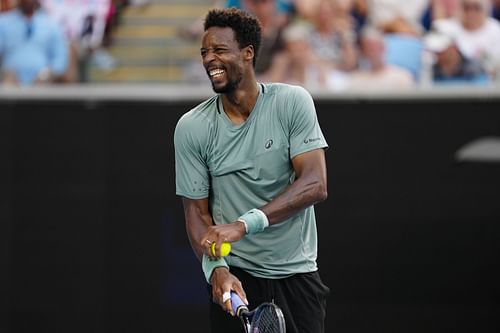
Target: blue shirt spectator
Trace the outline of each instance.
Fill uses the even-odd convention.
[[[20,0],[18,7],[8,12],[0,14],[0,53],[1,67],[5,81],[5,76],[15,77],[9,81],[25,86],[40,82],[48,82],[64,74],[68,65],[68,45],[61,27],[50,17],[40,9],[36,0]]]

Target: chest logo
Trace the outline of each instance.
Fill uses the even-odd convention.
[[[273,140],[271,139],[270,139],[266,142],[265,147],[266,149],[270,149],[273,144]]]

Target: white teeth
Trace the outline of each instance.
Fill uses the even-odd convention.
[[[222,75],[224,72],[224,70],[218,69],[213,69],[215,70],[211,70],[209,73],[211,77],[212,75],[212,77]]]

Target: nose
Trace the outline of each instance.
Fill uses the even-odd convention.
[[[213,50],[207,49],[202,55],[203,63],[206,64],[207,64],[213,61],[215,58]]]

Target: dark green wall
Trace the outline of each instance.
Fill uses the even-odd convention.
[[[201,332],[206,325],[206,293],[200,268],[189,247],[185,232],[181,202],[175,195],[172,135],[177,118],[200,100],[175,102],[81,101],[32,100],[0,101],[0,304],[2,311],[0,332],[172,332],[172,326],[186,325],[184,332]],[[327,152],[330,198],[317,206],[320,237],[319,263],[322,276],[332,290],[328,308],[327,332],[497,332],[499,328],[500,276],[498,268],[500,249],[500,163],[459,163],[454,160],[455,151],[475,138],[486,136],[500,136],[500,99],[490,99],[346,100],[317,99],[318,117],[331,148]]]

